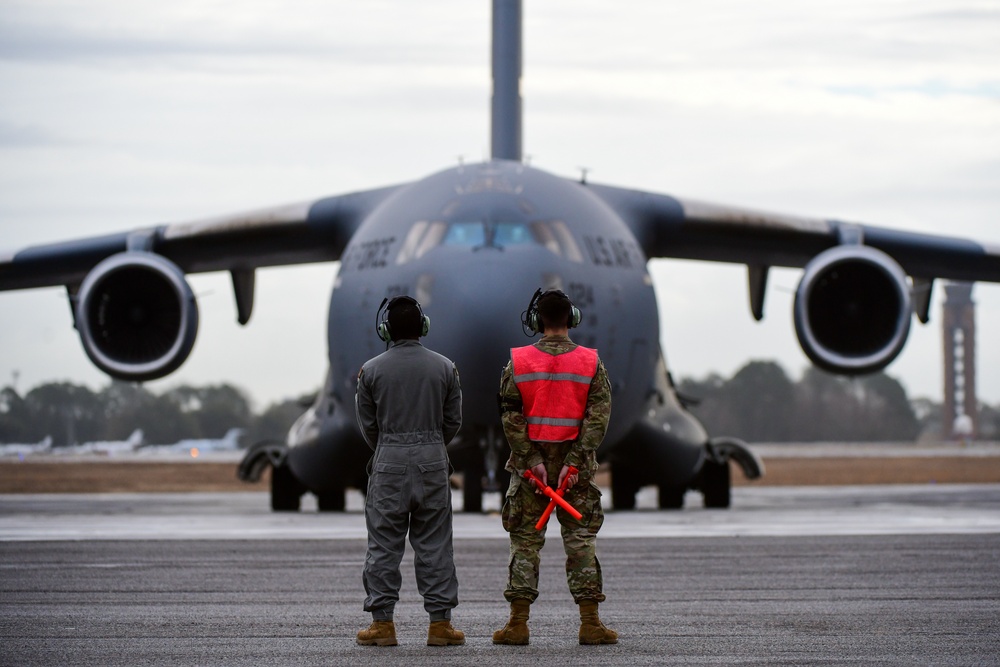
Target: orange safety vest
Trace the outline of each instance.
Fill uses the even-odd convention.
[[[576,439],[579,435],[585,412],[590,385],[597,372],[598,360],[597,351],[589,348],[578,347],[569,352],[553,355],[531,346],[510,349],[513,368],[513,380],[521,395],[530,439],[539,442],[558,442]]]

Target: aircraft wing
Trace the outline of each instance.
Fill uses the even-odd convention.
[[[750,310],[757,321],[763,318],[767,275],[771,266],[800,267],[804,269],[795,294],[793,316],[797,337],[804,352],[818,366],[834,373],[859,374],[874,372],[887,366],[900,352],[908,335],[912,313],[927,324],[934,280],[1000,282],[1000,245],[987,245],[962,238],[907,232],[848,222],[767,213],[599,185],[586,186],[617,213],[631,229],[645,256],[741,263],[748,266]],[[601,257],[613,261],[614,253],[602,253]]]
[[[960,238],[908,232],[834,220],[801,217],[712,204],[645,192],[591,184],[589,188],[617,212],[630,227],[647,257],[678,258],[739,263],[755,266],[806,267],[820,252],[841,245],[857,244],[875,248],[891,256],[909,276],[920,279],[1000,282],[1000,245],[991,246]]]
[[[103,236],[29,247],[13,252],[0,252],[0,290],[66,285],[72,294],[96,264],[111,256],[128,251],[146,251],[167,258],[185,274],[224,270],[247,271],[259,267],[338,260],[358,225],[371,210],[401,186],[388,187],[244,213],[188,222],[167,224]]]
[[[168,224],[97,237],[30,247],[9,254],[0,253],[0,290],[65,285],[76,327],[85,351],[95,365],[112,377],[130,381],[146,381],[166,376],[182,364],[193,348],[199,321],[196,298],[184,274],[225,270],[231,273],[239,322],[246,325],[253,309],[256,267],[339,260],[354,233],[372,210],[403,186],[393,186],[252,212],[184,223]]]

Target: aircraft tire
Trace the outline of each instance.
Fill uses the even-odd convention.
[[[703,503],[705,508],[723,509],[731,507],[731,484],[730,467],[727,460],[720,463],[713,461],[706,461],[703,465],[701,476],[701,489],[703,496]]]
[[[272,467],[271,486],[271,507],[273,511],[299,511],[301,506],[301,496],[304,490],[301,484],[286,464],[276,467]]]
[[[483,504],[482,501],[483,488],[481,472],[473,466],[472,469],[466,469],[464,473],[462,489],[463,495],[463,511],[468,512],[481,513]]]
[[[617,471],[613,469],[611,476],[612,507],[616,510],[633,510],[636,506],[636,494],[638,490],[635,485],[629,482],[629,476],[622,471]]]
[[[335,490],[317,495],[317,504],[319,512],[343,512],[346,508],[346,492],[344,488],[340,487]]]
[[[676,487],[669,485],[659,485],[658,490],[658,503],[659,509],[663,509],[678,510],[683,508],[684,503],[685,489]]]

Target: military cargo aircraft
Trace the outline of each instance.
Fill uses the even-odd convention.
[[[494,401],[500,370],[513,346],[524,344],[519,317],[536,288],[561,287],[584,313],[573,339],[599,350],[612,380],[614,405],[611,425],[598,457],[610,467],[614,508],[632,508],[639,487],[656,485],[661,508],[680,508],[689,489],[701,491],[706,507],[730,505],[730,460],[750,479],[761,475],[761,463],[737,438],[708,434],[677,395],[660,344],[658,308],[647,264],[651,258],[677,258],[745,264],[752,314],[761,318],[770,267],[803,268],[794,303],[794,328],[806,356],[823,369],[850,375],[874,372],[889,365],[905,345],[913,313],[926,322],[935,279],[1000,281],[1000,251],[966,239],[904,232],[842,221],[761,212],[560,177],[525,163],[521,142],[521,1],[494,0],[491,158],[480,163],[457,165],[411,182],[217,218],[142,228],[99,237],[29,247],[0,257],[0,290],[65,285],[85,352],[96,366],[114,378],[141,382],[163,377],[178,369],[191,352],[198,327],[198,307],[186,274],[229,271],[241,324],[252,314],[256,268],[315,262],[341,262],[328,307],[329,370],[321,393],[282,442],[252,446],[240,466],[240,476],[253,481],[270,465],[272,508],[297,510],[303,492],[315,493],[321,510],[342,510],[346,487],[364,488],[369,454],[356,425],[353,405],[357,369],[385,347],[375,334],[375,312],[384,298],[406,293],[419,300],[432,322],[429,346],[456,361],[463,379],[463,426],[449,453],[462,478],[464,509],[480,511],[483,491],[504,488],[506,450]]]

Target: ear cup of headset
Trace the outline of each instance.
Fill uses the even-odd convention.
[[[574,305],[571,308],[571,316],[569,321],[568,328],[573,328],[577,327],[580,323],[582,319],[582,315],[580,310]]]
[[[387,343],[392,341],[391,334],[389,324],[387,320],[386,320],[379,323],[377,327],[377,333],[380,339]]]
[[[541,332],[541,324],[539,316],[537,310],[533,309],[529,311],[527,318],[528,322],[528,326],[531,331],[537,333]]]
[[[425,336],[428,334],[430,326],[430,317],[422,314],[421,319],[421,337]],[[418,306],[419,309],[419,303]]]

